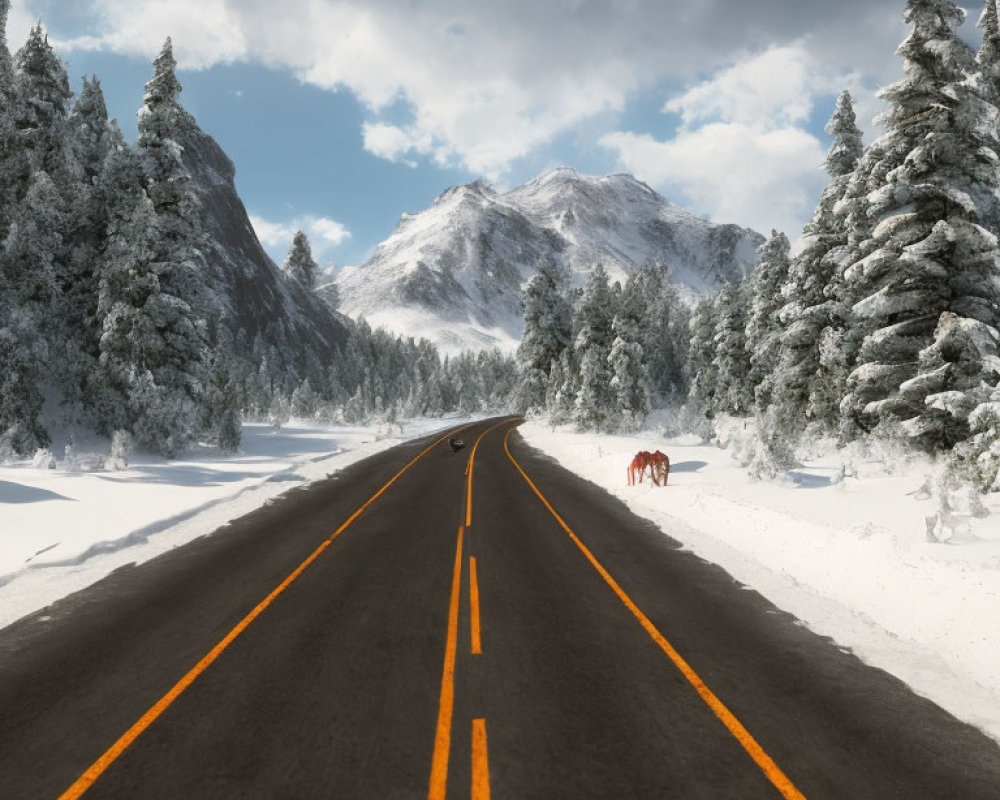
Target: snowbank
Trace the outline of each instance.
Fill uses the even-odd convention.
[[[846,463],[832,450],[774,482],[754,482],[728,452],[690,437],[666,440],[654,433],[629,437],[577,434],[531,421],[520,428],[528,444],[557,459],[562,465],[611,492],[696,554],[725,568],[736,580],[751,587],[819,633],[852,650],[867,663],[889,671],[955,715],[1000,738],[1000,493],[984,498],[990,517],[964,517],[947,543],[929,541],[927,518],[939,512],[939,502],[921,489],[933,465],[921,459],[855,460]],[[637,450],[660,448],[672,462],[668,487],[626,486],[626,468]]]
[[[264,424],[245,424],[240,455],[225,458],[212,448],[187,459],[168,461],[155,456],[134,456],[127,471],[84,472],[34,468],[31,464],[0,466],[0,627],[96,581],[122,565],[141,562],[212,531],[253,510],[290,489],[323,478],[369,456],[403,442],[466,421],[458,419],[427,419],[386,427],[338,426],[332,427],[293,423],[276,432]]]

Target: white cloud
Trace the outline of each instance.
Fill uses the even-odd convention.
[[[314,257],[321,265],[329,261],[331,252],[338,246],[351,238],[351,233],[343,224],[330,218],[307,215],[299,217],[287,222],[275,222],[250,214],[250,221],[259,239],[266,249],[279,261],[290,246],[295,233],[300,230],[305,232],[310,242]]]
[[[377,156],[391,161],[404,163],[412,167],[418,166],[414,160],[403,159],[403,155],[414,150],[420,150],[422,144],[425,149],[429,143],[421,143],[415,131],[411,129],[407,130],[394,125],[380,123],[364,122],[362,131],[365,150]]]
[[[685,126],[717,118],[752,125],[767,124],[777,120],[790,123],[800,123],[807,120],[812,110],[812,101],[817,90],[834,91],[840,84],[833,85],[823,74],[815,60],[800,44],[782,47],[775,47],[723,70],[711,79],[698,84],[679,96],[666,103],[664,110],[679,114]]]
[[[898,40],[900,0],[770,0],[766,3],[731,0],[692,3],[673,0],[510,0],[459,4],[445,0],[285,0],[280,6],[257,0],[85,0],[96,16],[94,33],[66,40],[65,45],[153,56],[169,33],[182,67],[195,68],[233,61],[251,61],[290,71],[317,87],[351,90],[370,110],[363,136],[370,152],[404,163],[420,156],[499,179],[515,160],[532,153],[587,119],[619,110],[637,93],[667,81],[689,81],[696,75],[721,68],[732,54],[789,45],[813,30],[823,32],[810,46],[816,61],[842,69],[853,66],[862,71],[882,70]],[[806,112],[794,106],[797,82],[808,79],[806,63],[785,62],[793,70],[762,99],[792,116]],[[685,107],[690,114],[712,113],[713,99],[703,94],[688,96]],[[400,103],[411,111],[409,119],[388,121],[383,113]],[[743,116],[753,114],[749,96],[741,102]],[[740,84],[718,84],[735,97]]]
[[[793,241],[799,234],[802,226],[811,216],[816,200],[825,182],[820,165],[824,156],[820,142],[805,131],[791,127],[767,130],[737,122],[709,124],[694,130],[683,131],[670,141],[658,141],[647,134],[617,133],[605,136],[601,143],[617,151],[622,168],[656,187],[673,200],[717,221],[741,224],[767,234],[774,228],[785,231]]]
[[[30,31],[39,18],[28,8],[23,0],[14,0],[11,4],[6,32],[8,44],[12,51],[17,49],[28,37]]]
[[[802,126],[809,120],[816,99],[857,83],[857,75],[834,72],[817,61],[803,43],[768,50],[727,67],[668,102],[663,110],[679,116],[681,123],[674,137],[661,142],[644,133],[618,132],[604,136],[600,143],[616,152],[621,166],[665,192],[671,198],[717,220],[750,226],[766,234],[773,228],[785,231],[794,241],[813,213],[815,202],[827,179],[822,169],[825,153],[821,141]]]

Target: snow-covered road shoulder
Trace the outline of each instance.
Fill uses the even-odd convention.
[[[754,482],[726,450],[690,439],[665,440],[654,434],[626,437],[575,433],[530,421],[519,428],[527,443],[559,461],[564,467],[601,486],[698,555],[725,568],[737,580],[754,589],[815,631],[854,651],[865,662],[891,672],[940,706],[1000,740],[1000,525],[1000,494],[987,497],[988,518],[963,520],[961,533],[946,544],[928,541],[926,518],[934,515],[938,506],[919,492],[930,464],[890,465],[866,464],[861,478],[843,477],[842,465],[834,454],[791,472],[781,482]],[[626,486],[626,468],[638,450],[665,450],[672,463],[668,487]]]
[[[408,440],[466,421],[455,419],[429,419],[408,422],[380,430],[374,427],[290,424],[277,431],[264,424],[244,424],[241,451],[237,456],[225,457],[212,449],[172,462],[150,455],[134,457],[126,471],[84,472],[34,468],[27,464],[0,466],[0,627],[93,583],[124,564],[138,563],[213,531],[295,487],[324,478],[356,462]]]

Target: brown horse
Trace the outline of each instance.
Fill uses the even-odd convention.
[[[666,486],[670,468],[670,462],[668,457],[658,450],[650,456],[650,465],[651,477],[655,484],[659,486]]]
[[[638,475],[638,482],[641,483],[646,470],[649,466],[652,455],[649,451],[639,451],[633,460],[627,470],[628,485],[634,485]]]
[[[670,465],[669,458],[663,453],[658,450],[654,453],[643,451],[638,452],[627,470],[628,485],[635,485],[637,477],[640,484],[643,479],[647,469],[654,484],[660,486],[666,485]]]

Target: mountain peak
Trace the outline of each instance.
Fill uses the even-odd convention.
[[[537,183],[541,184],[557,180],[569,180],[580,179],[584,177],[575,168],[567,166],[558,166],[541,174],[529,183]]]
[[[454,186],[447,189],[436,198],[435,203],[452,199],[461,199],[469,196],[476,197],[492,197],[497,195],[497,191],[484,178],[480,178],[473,182]]]
[[[600,262],[614,280],[623,280],[648,263],[670,265],[672,279],[693,295],[711,291],[750,272],[763,236],[735,225],[717,225],[682,211],[631,175],[588,176],[566,166],[548,171],[516,189],[501,194],[482,180],[451,188],[440,196],[433,207],[413,216],[377,249],[370,262],[339,279],[343,309],[350,315],[364,314],[373,324],[384,324],[402,334],[429,337],[447,350],[498,345],[513,350],[523,330],[523,287],[543,262],[565,269],[577,284]]]

